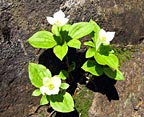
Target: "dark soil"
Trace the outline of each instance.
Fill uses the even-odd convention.
[[[40,97],[32,97],[31,94],[34,89],[29,80],[28,76],[27,67],[29,62],[34,62],[43,64],[50,68],[53,72],[53,74],[57,74],[60,69],[55,67],[55,63],[65,69],[65,64],[57,59],[53,61],[48,61],[53,59],[53,53],[48,50],[41,50],[32,48],[26,41],[31,35],[37,31],[45,29],[46,30],[50,30],[50,26],[46,20],[46,16],[50,16],[61,8],[68,15],[70,15],[70,22],[84,21],[88,21],[92,18],[105,29],[111,31],[116,31],[116,36],[113,42],[117,45],[121,44],[121,45],[127,49],[130,46],[134,47],[129,50],[133,52],[131,59],[124,62],[122,62],[121,69],[125,77],[124,81],[116,81],[106,78],[105,76],[101,78],[96,78],[91,82],[86,85],[89,90],[94,92],[94,97],[90,108],[86,116],[91,117],[127,117],[128,115],[131,117],[142,117],[144,110],[144,61],[144,46],[143,42],[144,36],[143,28],[144,30],[144,25],[142,25],[144,21],[144,10],[143,8],[144,4],[143,0],[136,1],[134,0],[111,0],[109,1],[105,0],[101,1],[97,0],[79,0],[79,2],[75,0],[15,0],[1,0],[0,3],[0,73],[0,117],[44,117],[48,116],[53,111],[48,109],[48,105],[39,108],[39,103]],[[85,75],[80,67],[83,62],[82,60],[77,58],[84,56],[85,47],[81,47],[83,48],[77,52],[73,50],[76,56],[75,58],[79,64],[78,63],[77,72],[73,71],[73,76],[78,78],[75,83],[85,84],[85,80],[81,80],[79,77],[83,78]],[[66,117],[70,116],[75,117],[79,116],[81,113],[76,111],[69,114],[63,114],[59,113],[55,116],[61,117],[65,116]],[[69,90],[72,94],[78,86],[76,84],[73,90]],[[123,59],[121,55],[120,59]]]

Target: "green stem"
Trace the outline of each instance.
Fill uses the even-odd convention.
[[[61,38],[61,43],[63,43],[63,41],[62,37],[60,33],[61,29],[61,27],[57,27],[59,34],[60,40]]]
[[[97,42],[99,43],[96,43],[96,50],[97,52],[100,46],[101,46],[101,42]]]

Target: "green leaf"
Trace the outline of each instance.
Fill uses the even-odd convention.
[[[100,27],[99,26],[95,21],[91,20],[90,19],[90,23],[94,26],[93,31],[97,33],[100,31]]]
[[[33,91],[32,96],[40,96],[41,94],[40,89],[37,89]]]
[[[40,101],[40,105],[45,105],[49,103],[49,102],[46,95],[43,95]]]
[[[55,25],[52,26],[52,31],[54,35],[53,36],[57,44],[55,45],[57,45],[61,44],[63,40],[62,39],[60,32],[61,32],[61,27],[59,27]]]
[[[67,42],[68,46],[73,48],[80,49],[81,45],[81,42],[77,39],[71,39],[68,43]]]
[[[117,72],[116,75],[115,80],[124,80],[124,76],[122,72],[117,69],[116,72]]]
[[[113,55],[115,54],[103,55],[97,52],[94,57],[98,64],[99,63],[101,65],[107,65],[112,68],[114,69],[118,69],[119,65],[119,62],[117,56]]]
[[[50,100],[50,104],[54,110],[58,111],[59,112],[66,113],[74,111],[74,102],[72,96],[68,93],[66,92],[65,94],[53,95],[51,96]]]
[[[60,36],[60,34],[59,27],[55,25],[53,25],[52,28],[52,33],[56,35],[56,36]]]
[[[67,31],[68,32],[71,26],[70,24],[64,24],[66,25],[62,26],[62,31]]]
[[[60,88],[65,89],[67,89],[70,85],[66,83],[61,83],[61,84]]]
[[[62,80],[66,80],[69,75],[67,71],[65,70],[61,70],[59,74],[59,76]]]
[[[124,76],[123,75],[118,69],[113,71],[111,68],[106,67],[103,69],[105,74],[109,77],[115,80],[124,80]]]
[[[72,38],[68,35],[69,31],[69,28],[72,26],[69,24],[65,24],[67,25],[62,26],[61,33],[60,31],[61,37],[64,41],[69,42]]]
[[[69,30],[69,35],[71,38],[78,39],[83,37],[89,34],[93,31],[93,25],[91,23],[87,22],[79,22],[81,23],[76,23],[71,26]]]
[[[48,70],[50,69],[48,69],[44,66],[40,64],[30,63],[29,64],[28,69],[29,73],[29,77],[31,82],[35,87],[39,88],[43,85],[42,80],[44,77],[50,77],[48,78],[52,77],[51,72]]]
[[[88,48],[88,50],[86,52],[86,58],[90,58],[94,56],[96,52],[96,49],[94,48]]]
[[[68,51],[68,47],[65,41],[64,44],[62,46],[60,45],[55,46],[53,50],[54,54],[62,61],[65,56],[66,55]]]
[[[38,31],[40,32],[36,32],[36,33],[32,35],[33,36],[29,38],[28,41],[33,47],[38,48],[51,48],[55,46],[57,44],[53,36],[53,34],[47,31]]]
[[[99,38],[99,34],[100,28],[98,24],[92,20],[91,19],[90,23],[93,24],[94,28],[93,32],[91,33],[92,39],[94,42],[96,49],[97,50],[98,50],[101,44],[101,40]]]
[[[93,32],[93,34],[91,34],[92,38],[93,41],[96,49],[96,51],[98,51],[101,45],[102,44],[100,39],[99,36],[99,32]]]
[[[110,46],[111,45],[101,45],[99,51],[99,53],[103,55],[107,55],[111,53],[113,53],[113,51]]]
[[[95,44],[91,41],[86,41],[88,42],[84,42],[84,45],[92,47],[95,47]]]
[[[82,69],[85,70],[87,72],[89,72],[94,75],[97,76],[99,76],[103,74],[103,70],[102,66],[98,64],[93,60],[88,60],[83,64]]]
[[[71,65],[69,66],[68,71],[69,72],[74,71],[76,67],[76,63],[73,61]]]

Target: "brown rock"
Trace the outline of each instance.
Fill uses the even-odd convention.
[[[38,107],[39,101],[40,98],[32,97],[31,94],[34,88],[30,83],[27,72],[27,66],[29,61],[38,62],[38,57],[36,54],[37,50],[32,48],[29,44],[25,43],[25,42],[31,35],[37,31],[45,29],[46,30],[50,30],[49,25],[46,20],[46,16],[52,16],[54,12],[58,11],[61,8],[68,15],[70,15],[70,22],[88,21],[91,19],[95,20],[100,26],[106,30],[111,31],[116,31],[116,36],[113,42],[118,44],[121,43],[125,44],[138,43],[139,39],[143,40],[144,33],[143,29],[144,29],[143,21],[144,23],[144,4],[143,0],[120,0],[122,1],[114,0],[109,1],[105,0],[102,1],[98,0],[15,0],[11,1],[5,0],[1,0],[0,3],[0,67],[1,65],[0,74],[0,116],[3,117],[24,117],[29,116],[36,107]],[[99,94],[96,93],[95,98],[98,100],[94,100],[92,106],[89,111],[89,116],[104,116],[106,115],[116,117],[114,116],[121,115],[125,116],[134,113],[135,115],[135,108],[137,111],[137,105],[141,99],[143,95],[142,88],[143,88],[141,74],[143,72],[142,55],[138,54],[132,60],[127,63],[123,65],[122,69],[125,75],[126,80],[117,82],[115,86],[119,95],[119,101],[113,101],[109,102],[105,95]],[[138,109],[137,114],[142,114],[142,104]]]

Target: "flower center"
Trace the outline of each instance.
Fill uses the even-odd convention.
[[[55,23],[55,25],[60,26],[61,25],[61,21],[59,20],[58,19]]]
[[[104,35],[102,38],[102,42],[106,42],[106,37]]]
[[[53,90],[55,88],[54,84],[49,84],[48,86],[49,90]]]

